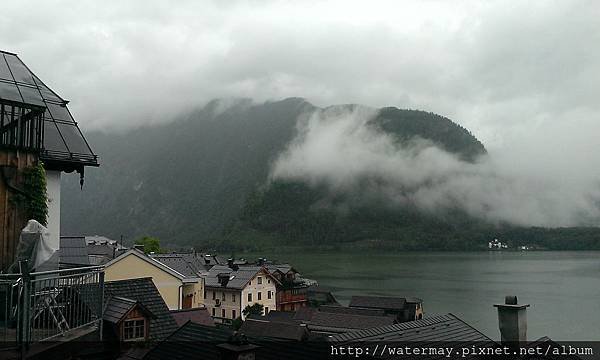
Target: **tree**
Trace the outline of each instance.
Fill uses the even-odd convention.
[[[160,246],[160,241],[158,238],[147,236],[145,236],[141,238],[136,240],[135,243],[137,245],[143,245],[144,247],[144,252],[147,253],[152,253],[150,252],[158,253],[161,251]]]
[[[264,306],[262,304],[256,303],[255,304],[246,306],[246,307],[243,311],[244,316],[255,315],[262,315]]]
[[[41,224],[45,226],[47,225],[48,208],[48,199],[46,190],[47,186],[44,165],[40,162],[38,164],[27,168],[24,172],[24,190],[27,197],[26,209],[28,218],[36,220]]]

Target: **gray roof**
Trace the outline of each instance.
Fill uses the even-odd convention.
[[[61,237],[60,240],[59,250],[60,258],[60,264],[67,267],[76,266],[86,266],[90,265],[88,257],[87,248],[86,243],[84,237]]]
[[[406,303],[406,299],[401,297],[393,297],[371,296],[352,296],[349,306],[351,307],[370,308],[390,310],[404,310]]]
[[[142,304],[135,300],[117,296],[112,296],[107,302],[105,309],[104,308],[103,320],[110,322],[115,324],[119,322],[123,319],[125,315],[135,307],[138,306],[151,318],[155,318],[153,314],[146,308]]]
[[[239,331],[250,337],[257,338],[269,338],[293,340],[299,341],[308,338],[308,332],[305,326],[297,323],[270,321],[264,321],[251,319],[247,319],[242,325]]]
[[[121,297],[130,299],[139,302],[153,314],[156,318],[150,322],[150,338],[156,340],[162,340],[177,329],[177,325],[151,278],[140,278],[105,282],[105,299],[110,299],[110,297]]]
[[[318,309],[322,312],[339,313],[359,315],[374,316],[386,316],[384,309],[376,309],[356,308],[346,307],[338,305],[321,305]]]
[[[310,320],[306,322],[310,331],[343,332],[359,329],[365,329],[394,324],[395,320],[392,316],[371,316],[351,314],[323,312],[318,311],[313,314]]]
[[[255,266],[240,267],[235,271],[226,266],[220,265],[215,265],[210,270],[205,278],[205,287],[215,287],[240,290],[244,288],[249,281],[256,276],[259,272],[264,271],[265,275],[269,273],[263,270],[263,268]],[[225,286],[223,286],[219,283],[218,276],[220,274],[225,274],[229,275],[229,280]]]
[[[184,257],[180,255],[170,254],[152,254],[151,257],[156,260],[187,277],[199,277],[201,270],[196,267]]]
[[[452,314],[447,314],[414,321],[356,331],[329,336],[329,340],[333,342],[381,341],[388,342],[413,342],[417,341],[440,342],[450,342],[454,341],[467,342],[492,342],[492,340],[457,317]]]
[[[209,326],[216,326],[213,319],[208,312],[207,308],[192,308],[190,309],[171,310],[171,314],[179,326],[183,325],[189,321],[199,324]]]

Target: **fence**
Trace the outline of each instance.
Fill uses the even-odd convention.
[[[73,333],[74,330],[93,324],[101,326],[104,280],[104,275],[102,267],[88,267],[29,273],[26,269],[26,264],[22,264],[20,274],[0,274],[0,339],[5,347],[16,347],[27,346],[31,343],[56,339]]]

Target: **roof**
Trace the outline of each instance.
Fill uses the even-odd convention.
[[[105,282],[105,298],[109,299],[116,296],[130,299],[139,302],[149,310],[156,318],[150,322],[150,338],[156,340],[160,340],[165,338],[177,329],[177,324],[171,314],[151,278],[141,278],[113,281]]]
[[[175,320],[178,326],[182,326],[189,321],[199,324],[207,326],[216,326],[213,319],[206,308],[193,308],[191,309],[171,310],[171,314]]]
[[[59,250],[60,254],[60,264],[70,266],[86,266],[90,265],[88,257],[87,245],[83,237],[61,237],[60,240]]]
[[[140,251],[134,248],[133,248],[105,264],[105,267],[108,267],[115,263],[120,261],[128,256],[134,256],[164,271],[181,280],[185,279],[190,277],[184,275],[159,261],[154,259]]]
[[[386,316],[384,309],[375,309],[357,308],[353,308],[336,305],[321,305],[318,309],[322,312],[339,313],[360,315],[373,316]]]
[[[406,299],[399,297],[391,297],[369,296],[352,296],[349,306],[351,307],[370,308],[389,310],[404,310],[406,303]]]
[[[98,159],[91,149],[67,107],[68,102],[47,86],[26,66],[16,54],[11,53],[0,50],[0,102],[32,110],[43,114],[43,147],[40,151],[40,158],[48,164],[53,162],[67,164],[77,167],[90,166],[98,166]]]
[[[395,320],[392,316],[371,316],[351,314],[325,312],[317,311],[307,323],[309,330],[313,331],[334,332],[344,332],[359,329],[365,329],[379,327],[394,324]]]
[[[286,322],[292,322],[297,323],[298,321],[294,318],[296,314],[295,312],[288,312],[272,310],[265,315],[254,314],[250,314],[246,316],[246,320],[250,319],[257,320],[267,321]]]
[[[454,341],[467,342],[492,342],[492,340],[457,317],[452,314],[447,314],[414,321],[350,332],[342,334],[330,335],[329,340],[333,342],[381,341],[388,342],[412,342],[416,341],[439,342],[450,342]]]
[[[251,280],[261,272],[265,275],[270,277],[275,283],[277,280],[263,268],[254,266],[241,267],[237,270],[233,270],[227,266],[219,265],[214,265],[205,277],[205,287],[216,287],[230,289],[242,290],[248,283]],[[228,274],[229,279],[225,287],[219,283],[218,275],[223,275]]]
[[[297,323],[270,321],[264,321],[251,319],[247,319],[241,326],[240,331],[241,332],[249,337],[258,338],[273,338],[299,341],[308,338],[308,332],[305,326]]]
[[[226,343],[233,334],[233,330],[222,328],[205,326],[188,322],[164,341],[158,344],[145,355],[144,359],[150,360],[157,359],[183,360],[194,359],[213,360],[221,359],[217,345]],[[329,350],[329,344],[325,342],[311,342],[311,343],[282,340],[264,339],[256,339],[248,336],[249,343],[261,346],[256,349],[256,359],[262,359],[266,360],[277,359],[295,360],[316,359],[322,358]]]
[[[192,254],[151,254],[150,257],[156,260],[187,277],[198,277],[200,274],[205,272],[210,266],[203,264],[204,261]]]
[[[150,318],[155,318],[155,316],[144,306],[138,301],[127,298],[116,296],[114,296],[109,298],[105,307],[103,316],[103,320],[116,324],[123,320],[124,317],[133,309],[137,306],[143,312]]]

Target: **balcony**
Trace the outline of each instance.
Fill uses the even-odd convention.
[[[103,301],[104,274],[101,267],[85,267],[70,269],[36,272],[23,271],[18,274],[0,274],[0,339],[3,339],[2,351],[13,349],[22,351],[29,349],[31,345],[45,341],[62,342],[71,340],[83,335],[101,329]],[[27,268],[22,264],[21,269]]]

